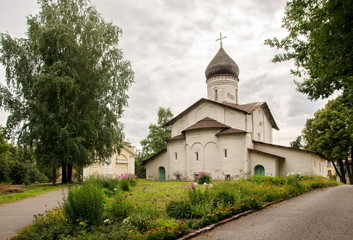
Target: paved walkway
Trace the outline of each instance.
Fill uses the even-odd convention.
[[[34,219],[34,215],[41,214],[48,210],[59,206],[59,202],[62,202],[63,197],[65,189],[62,189],[54,191],[48,193],[42,194],[36,197],[33,197],[16,202],[10,203],[0,206],[0,240],[5,240],[15,235],[18,230],[32,223]]]
[[[217,227],[211,231],[193,238],[193,240],[291,240],[353,240],[353,229],[352,225],[353,217],[353,206],[352,202],[353,196],[353,185],[343,185],[335,187],[326,188],[310,192],[279,203],[236,220]]]

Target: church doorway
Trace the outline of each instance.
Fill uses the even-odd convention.
[[[159,180],[162,181],[166,180],[165,177],[165,168],[163,167],[159,167]]]
[[[255,175],[265,175],[265,168],[261,165],[256,165],[254,171],[255,169]]]

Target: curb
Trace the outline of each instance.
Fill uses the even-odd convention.
[[[242,217],[250,214],[256,211],[264,209],[271,205],[279,203],[288,199],[290,198],[286,198],[287,199],[283,199],[267,203],[263,204],[263,205],[256,209],[252,209],[232,216],[232,217],[227,218],[203,228],[196,230],[182,237],[177,239],[178,240],[187,240],[192,238],[200,234],[210,231],[216,227],[224,224]],[[291,198],[296,196],[298,195],[296,195],[289,197]]]
[[[301,194],[296,194],[292,195],[287,198],[278,200],[271,202],[266,203],[256,209],[253,209],[234,215],[233,216],[222,220],[218,222],[205,227],[200,229],[195,230],[188,234],[182,237],[177,239],[178,240],[187,240],[192,238],[203,233],[210,231],[216,227],[224,224],[242,217],[250,214],[256,211],[261,210],[267,208],[267,207],[298,196],[311,192],[316,190],[323,189],[330,187],[335,187],[333,186],[323,186],[325,187],[313,189],[309,191],[305,192]]]

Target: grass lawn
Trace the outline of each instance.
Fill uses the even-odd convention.
[[[17,189],[25,190],[22,192],[12,193],[8,194],[0,193],[0,205],[16,201],[35,196],[55,190],[60,189],[70,185],[63,185],[59,184],[55,186],[52,185],[52,183],[41,183],[41,184],[21,185],[16,185]],[[5,184],[1,184],[2,187]]]

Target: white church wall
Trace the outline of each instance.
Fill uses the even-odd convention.
[[[186,169],[185,148],[185,140],[176,140],[168,142],[168,148],[167,150],[169,162],[169,173],[170,179],[168,180],[185,180],[186,178],[186,174],[185,169]]]
[[[260,106],[259,108],[258,108],[252,112],[253,132],[253,136],[252,136],[254,140],[263,142],[272,143],[272,127],[263,110]]]
[[[225,180],[228,174],[231,179],[238,179],[244,176],[246,170],[244,169],[245,151],[246,139],[244,135],[225,135],[219,137],[219,153],[220,165],[222,166],[222,170],[221,175],[217,175],[218,180]],[[225,150],[227,150],[227,157],[225,157]]]
[[[251,175],[254,175],[255,173],[255,167],[259,165],[263,166],[265,170],[265,176],[278,176],[279,174],[278,168],[279,166],[279,161],[284,161],[273,157],[262,154],[261,154],[254,152],[250,152],[251,166]]]
[[[194,124],[205,117],[209,117],[217,121],[225,124],[233,128],[242,130],[246,130],[246,114],[217,105],[213,103],[207,102],[203,102],[198,106],[193,109],[176,122],[172,124],[172,137],[179,135],[184,130],[190,126]]]
[[[285,161],[280,163],[280,170],[279,174],[282,176],[286,176],[288,173],[295,172],[299,172],[304,175],[315,175],[326,176],[326,170],[324,166],[326,161],[326,160],[316,155],[316,154],[305,151],[300,150],[287,147],[274,145],[270,145],[255,143],[255,149],[266,152],[276,155],[280,156],[285,157]]]
[[[167,152],[164,152],[157,157],[151,161],[150,161],[145,165],[146,169],[146,178],[150,180],[159,180],[159,168],[161,167],[165,167],[166,179],[169,179],[169,175],[168,158]]]

